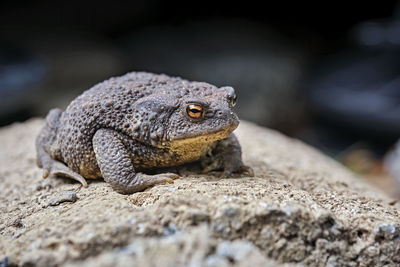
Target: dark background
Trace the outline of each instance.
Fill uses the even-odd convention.
[[[0,126],[38,116],[45,116],[49,109],[55,107],[65,108],[72,99],[93,85],[112,76],[118,76],[135,69],[180,76],[192,80],[205,81],[219,86],[234,85],[238,95],[238,113],[241,118],[280,130],[289,135],[304,140],[343,162],[353,170],[371,176],[385,176],[383,159],[400,135],[400,59],[399,55],[400,37],[400,10],[398,1],[365,2],[341,1],[324,1],[305,3],[301,1],[271,1],[262,5],[256,1],[158,1],[13,1],[0,1]]]

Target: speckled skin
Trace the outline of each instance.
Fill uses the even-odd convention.
[[[204,171],[223,170],[222,176],[228,176],[235,172],[247,172],[250,176],[254,175],[251,169],[242,163],[240,146],[232,131],[238,126],[239,120],[232,110],[236,96],[232,87],[218,87],[202,82],[190,82],[182,79],[142,72],[132,72],[120,77],[112,78],[96,85],[72,101],[64,112],[58,109],[51,110],[46,118],[46,124],[37,139],[36,145],[38,166],[44,169],[43,177],[45,178],[51,174],[68,176],[87,186],[85,178],[104,178],[116,191],[127,194],[143,190],[157,183],[173,182],[178,175],[170,173],[147,175],[138,171],[161,167],[175,166],[194,161],[200,161]],[[194,119],[187,115],[187,105],[194,104],[203,106],[204,111],[202,119]]]

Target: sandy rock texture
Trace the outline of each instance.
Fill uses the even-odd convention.
[[[44,121],[40,119],[33,119],[25,123],[11,125],[0,130],[0,265],[45,266],[149,266],[277,266],[281,264],[287,266],[400,266],[400,205],[351,174],[340,165],[299,141],[288,138],[274,131],[243,121],[236,132],[243,147],[244,161],[255,169],[256,177],[252,178],[244,176],[221,180],[212,175],[196,175],[196,165],[187,166],[178,170],[182,176],[174,184],[160,185],[132,195],[122,195],[115,192],[102,180],[90,182],[89,188],[79,188],[79,184],[64,178],[51,178],[43,180],[35,162],[34,140]]]

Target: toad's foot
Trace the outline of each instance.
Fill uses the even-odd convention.
[[[56,175],[65,176],[73,179],[81,183],[83,187],[88,187],[88,185],[85,179],[79,174],[73,171],[67,167],[67,166],[60,162],[51,158],[48,154],[41,149],[40,148],[38,157],[40,158],[39,165],[39,166],[43,168],[43,177],[44,179],[51,175]]]
[[[234,173],[247,173],[249,176],[254,177],[254,172],[252,168],[243,164],[241,154],[241,149],[239,144],[233,133],[227,138],[219,141],[211,152],[201,159],[202,169],[203,167],[202,173],[208,173],[208,172],[221,170],[223,171],[220,177],[223,178],[230,177]]]
[[[232,176],[233,173],[243,174],[246,173],[251,177],[254,177],[254,172],[252,168],[248,166],[242,164],[237,167],[234,165],[230,165],[226,163],[220,162],[219,160],[215,160],[210,164],[206,166],[203,166],[201,173],[205,174],[214,171],[222,170],[222,174],[218,177],[222,178],[226,178]]]
[[[165,173],[154,175],[149,175],[141,173],[136,173],[125,177],[121,177],[117,180],[108,180],[112,188],[116,191],[123,194],[129,194],[141,191],[158,184],[163,184],[167,183],[172,184],[175,182],[172,180],[179,178],[179,175],[172,173]]]
[[[174,173],[163,173],[155,175],[148,175],[141,173],[137,173],[135,179],[137,184],[139,185],[143,185],[147,187],[153,186],[153,185],[166,183],[173,184],[175,179],[179,178],[179,175],[178,175]]]

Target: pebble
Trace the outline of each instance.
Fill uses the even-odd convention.
[[[67,202],[76,202],[78,199],[77,195],[75,191],[64,191],[58,196],[49,201],[48,204],[50,206],[56,206],[62,203]]]

